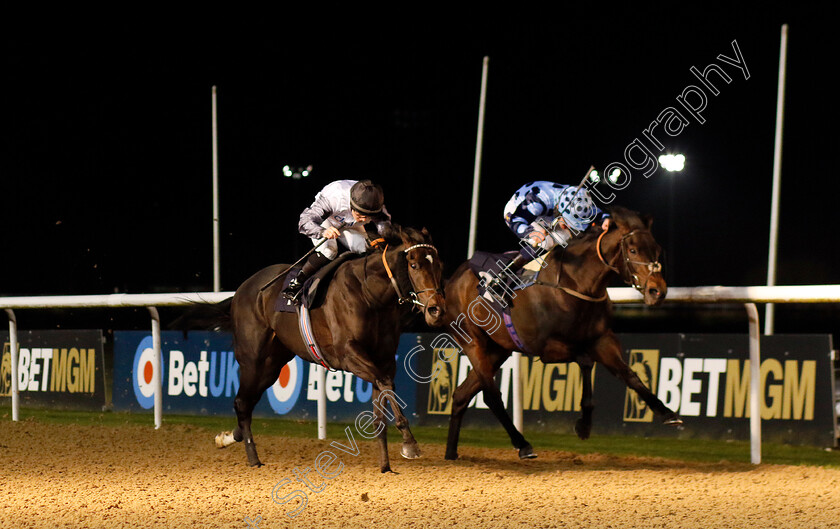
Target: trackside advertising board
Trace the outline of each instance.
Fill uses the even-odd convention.
[[[594,404],[593,435],[604,434],[749,440],[749,382],[750,365],[747,335],[626,335],[619,335],[626,362],[662,401],[682,417],[685,423],[681,428],[664,426],[643,401],[603,367],[596,364],[593,375]],[[832,384],[831,335],[777,335],[761,337],[761,396],[762,435],[764,440],[827,447],[836,445]],[[546,364],[524,356],[521,363],[525,430],[541,430],[572,433],[574,423],[580,415],[582,380],[578,364]],[[418,355],[417,369],[423,374],[438,373],[429,384],[418,385],[420,424],[446,426],[452,406],[452,392],[466,377],[471,367],[466,356],[432,346],[435,334],[416,335],[417,343],[424,347],[424,355]],[[480,393],[471,402],[464,420],[465,426],[502,427],[490,413]],[[508,359],[496,376],[508,412],[512,409],[512,359]]]
[[[103,339],[101,330],[43,330],[39,331],[19,331],[18,336],[19,351],[18,360],[18,384],[21,406],[61,409],[83,409],[100,411],[105,403],[105,389],[103,373]],[[11,406],[11,351],[8,332],[0,334],[3,346],[0,362],[0,405]]]
[[[239,366],[234,356],[231,334],[208,332],[190,332],[187,339],[179,332],[162,332],[162,363],[158,367],[162,372],[164,413],[226,415],[234,417],[233,402],[239,387]],[[151,334],[143,331],[114,332],[114,387],[113,398],[115,410],[152,411],[154,402],[152,380],[154,369]],[[315,366],[296,357],[284,367],[274,384],[267,389],[254,410],[254,416],[317,420],[316,400],[321,389],[317,381]],[[360,412],[371,410],[372,385],[348,373],[337,371],[326,374],[327,419],[332,422],[352,422]],[[406,404],[405,414],[409,417],[415,408],[414,396],[416,392],[413,381],[401,369],[402,361],[398,358],[397,393]]]
[[[619,334],[625,360],[662,401],[681,416],[686,424],[679,428],[664,425],[638,396],[599,364],[593,371],[594,409],[592,434],[749,440],[749,356],[747,335]],[[830,335],[778,335],[761,338],[761,395],[762,435],[764,440],[826,447],[835,445],[835,426]],[[162,370],[164,413],[233,415],[232,402],[239,388],[239,367],[234,357],[231,335],[208,332],[192,332],[186,340],[180,332],[163,332]],[[403,334],[397,353],[396,393],[406,405],[404,413],[414,424],[448,426],[454,388],[466,378],[471,367],[467,358],[433,333]],[[525,429],[571,433],[580,413],[582,381],[578,364],[545,364],[529,357],[521,358],[521,370]],[[115,332],[114,389],[114,409],[151,412],[153,406],[151,334],[144,332]],[[318,388],[315,366],[296,358],[285,367],[257,405],[254,416],[315,420]],[[329,422],[352,422],[360,412],[371,410],[371,385],[346,372],[329,372],[325,387]],[[480,394],[473,398],[464,420],[465,426],[501,428]],[[509,413],[512,408],[512,359],[507,359],[496,378]],[[412,376],[406,373],[406,358]]]

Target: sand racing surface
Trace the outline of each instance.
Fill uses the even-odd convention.
[[[538,450],[539,459],[521,462],[512,449],[461,448],[460,461],[444,461],[442,445],[425,445],[423,458],[409,462],[399,457],[399,444],[391,444],[392,475],[378,472],[374,443],[357,438],[359,454],[355,456],[329,447],[329,441],[264,436],[255,438],[265,467],[248,468],[241,443],[223,450],[215,449],[212,432],[188,426],[166,425],[162,428],[55,425],[26,420],[18,423],[4,422],[0,451],[0,528],[152,528],[360,528],[541,528],[545,527],[610,528],[817,528],[840,527],[840,470],[795,466],[685,463],[647,458],[613,457]],[[345,466],[328,481],[314,471],[316,457],[329,448]],[[282,506],[272,500],[272,489],[285,479],[291,482],[278,488],[277,499],[301,489],[307,492],[308,502],[293,520],[285,513],[303,505],[297,498]],[[322,492],[313,493],[295,479],[294,469],[313,468],[307,479]],[[338,459],[327,469],[338,472]]]

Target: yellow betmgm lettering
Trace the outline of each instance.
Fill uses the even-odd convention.
[[[67,361],[67,354],[68,350],[65,348],[59,349],[54,349],[52,368],[52,374],[50,384],[50,390],[53,391],[61,392],[65,391],[66,387]]]
[[[523,394],[523,410],[540,410],[540,397],[542,384],[544,364],[538,358],[534,358],[533,362],[529,362],[529,358],[523,355],[520,360],[521,375],[523,380],[522,388]]]
[[[583,381],[579,365],[576,363],[569,363],[568,370],[563,411],[580,411],[580,402],[583,390]],[[593,365],[591,384],[594,386],[594,367]]]
[[[814,420],[816,376],[816,360],[808,360],[800,362],[795,360],[785,360],[784,365],[777,359],[767,359],[762,362],[760,371],[761,389],[760,393],[763,397],[761,403],[761,418],[765,420],[775,419]],[[743,361],[743,367],[739,369],[740,360],[729,359],[727,363],[726,384],[723,417],[749,417],[750,360]]]
[[[565,386],[565,379],[560,379],[552,380],[552,371],[556,368],[559,374],[564,375],[566,372],[566,364],[547,364],[544,369],[542,385],[542,393],[543,405],[546,411],[556,411],[562,409],[562,402]],[[554,399],[551,397],[550,392],[552,388],[555,393]]]
[[[766,395],[761,404],[761,418],[765,420],[781,418],[782,401],[783,395],[782,393],[783,387],[777,383],[771,383],[783,380],[783,370],[782,365],[777,359],[768,359],[762,362],[760,372],[761,388],[760,395]],[[771,373],[773,376],[773,381],[768,380]]]
[[[583,382],[580,368],[577,363],[544,364],[536,357],[532,361],[527,357],[523,356],[520,360],[523,400],[523,410],[530,410],[563,411],[580,411],[580,401],[583,390]],[[593,385],[595,372],[593,368],[591,381]]]
[[[750,364],[750,360],[744,362],[743,370],[738,369],[740,361],[736,359],[728,359],[727,365],[724,408],[723,413],[723,417],[749,417],[749,409],[747,405],[748,399],[750,375],[749,376]]]
[[[78,388],[78,392],[90,393],[94,392],[95,355],[95,349],[81,349],[80,354],[79,379]]]
[[[79,369],[78,365],[79,359],[79,352],[77,348],[71,348],[68,353],[67,360],[68,365],[67,370],[68,379],[67,382],[67,388],[68,392],[73,393],[77,392],[78,382],[78,373]]]
[[[797,361],[788,359],[785,363],[784,378],[784,400],[782,410],[782,419],[790,419],[792,410],[793,419],[798,420],[803,419],[803,414],[805,420],[813,420],[814,412],[816,377],[816,360],[803,361],[801,376],[797,372]]]
[[[95,349],[61,348],[63,349],[53,348],[53,354],[50,385],[50,391],[58,392],[83,393],[93,393],[95,389]]]

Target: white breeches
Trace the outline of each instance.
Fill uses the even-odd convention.
[[[357,223],[350,226],[345,226],[340,229],[341,234],[338,238],[329,240],[319,247],[318,252],[331,260],[335,259],[339,253],[338,248],[339,240],[343,246],[355,253],[365,253],[367,248],[366,234],[363,223]],[[313,245],[319,244],[325,238],[312,238]],[[326,228],[332,225],[327,218],[320,226]]]
[[[552,231],[547,230],[551,223],[551,219],[547,217],[546,218],[540,217],[540,219],[549,219],[541,222],[532,222],[531,225],[534,229],[544,235],[544,240],[535,246],[547,251],[548,251],[558,244],[565,246],[567,245],[572,236],[569,230],[563,230],[558,227]]]

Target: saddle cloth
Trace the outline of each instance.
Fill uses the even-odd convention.
[[[299,296],[302,305],[310,310],[319,306],[323,303],[328,285],[340,265],[345,262],[364,256],[351,252],[344,252],[331,262],[319,270],[305,282]],[[295,304],[286,297],[281,295],[275,301],[275,311],[293,313],[297,312]],[[282,285],[283,289],[287,288],[290,281],[300,273],[301,267],[295,267],[287,273]]]
[[[300,333],[302,338],[308,349],[315,359],[329,371],[334,370],[326,362],[316,341],[310,318],[310,309],[317,307],[323,302],[328,285],[340,265],[345,262],[363,256],[352,252],[344,252],[330,263],[317,272],[305,282],[300,293],[301,303],[297,305],[283,295],[278,296],[275,305],[275,311],[297,313]],[[287,273],[283,283],[283,288],[288,287],[289,282],[300,273],[300,268],[296,267]]]
[[[485,252],[476,252],[469,262],[469,267],[474,274],[481,279],[477,287],[478,293],[490,306],[496,313],[501,315],[507,329],[514,343],[520,351],[524,352],[528,351],[517,333],[512,321],[510,300],[515,297],[515,291],[524,289],[532,285],[537,281],[541,268],[540,264],[533,261],[527,264],[514,275],[508,272],[501,272],[517,256],[518,252],[513,251],[502,254],[496,254]],[[486,284],[494,277],[500,278],[501,286],[493,289],[493,293],[487,291]]]

